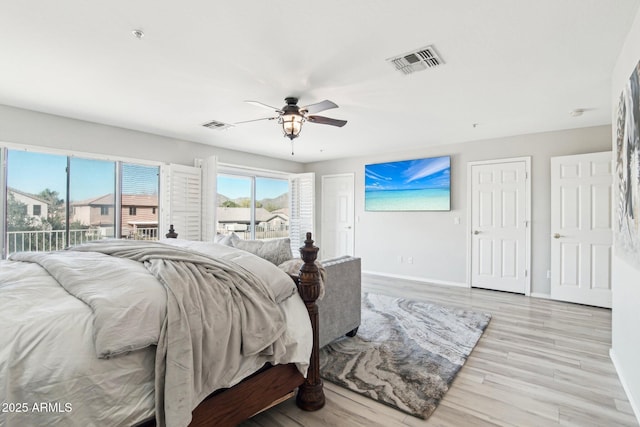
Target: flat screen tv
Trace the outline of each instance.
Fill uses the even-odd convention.
[[[365,165],[365,211],[449,211],[451,186],[450,175],[450,156],[426,158]]]

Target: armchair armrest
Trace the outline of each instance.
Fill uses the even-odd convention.
[[[319,313],[319,343],[321,347],[358,328],[361,321],[361,258],[346,256],[320,261],[326,272],[325,289],[324,299],[317,301]]]

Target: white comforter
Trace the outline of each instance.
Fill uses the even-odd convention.
[[[100,425],[130,425],[152,416],[155,399],[160,419],[165,415],[168,426],[188,425],[191,410],[213,389],[231,386],[266,363],[297,363],[301,372],[305,374],[311,349],[310,327],[305,308],[298,295],[290,293],[288,277],[274,266],[247,253],[212,244],[192,243],[190,247],[218,257],[219,261],[203,256],[194,264],[187,261],[199,257],[185,250],[171,251],[164,245],[153,245],[152,253],[136,244],[112,242],[89,252],[67,252],[46,257],[41,254],[16,255],[27,262],[0,261],[0,403],[0,426],[47,425],[81,426]],[[193,293],[192,283],[201,283],[216,275],[218,284],[206,291]],[[224,266],[232,266],[252,281],[244,285]],[[264,287],[246,271],[248,267],[265,280]],[[115,252],[138,261],[104,255]],[[267,300],[281,300],[281,305],[272,305]],[[258,313],[249,311],[248,307],[258,305]],[[186,246],[184,242],[172,241],[173,245]],[[113,305],[121,307],[121,312],[113,311]],[[235,321],[222,324],[228,317]],[[266,323],[264,316],[274,317]]]

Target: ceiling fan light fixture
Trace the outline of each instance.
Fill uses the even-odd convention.
[[[284,136],[292,140],[298,137],[301,131],[303,124],[305,120],[303,116],[297,113],[291,113],[289,114],[285,114],[280,117],[280,122],[282,125]]]
[[[298,137],[301,131],[303,123],[308,121],[312,123],[342,127],[348,122],[345,120],[339,120],[317,115],[315,113],[338,107],[334,102],[327,100],[301,107],[297,105],[298,101],[298,97],[285,97],[286,105],[281,109],[256,101],[245,101],[245,102],[277,112],[278,116],[240,122],[235,123],[237,124],[260,120],[278,120],[278,124],[282,126],[282,130],[285,137],[290,139],[293,148],[293,140]]]

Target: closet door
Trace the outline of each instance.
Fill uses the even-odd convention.
[[[610,308],[612,299],[611,283],[612,259],[612,152],[602,152],[551,158],[551,298],[571,302]]]
[[[530,183],[528,179],[529,158],[519,158],[469,163],[471,220],[471,286],[509,292],[530,294],[530,280],[528,272],[530,260],[530,231],[529,227],[530,209]]]

